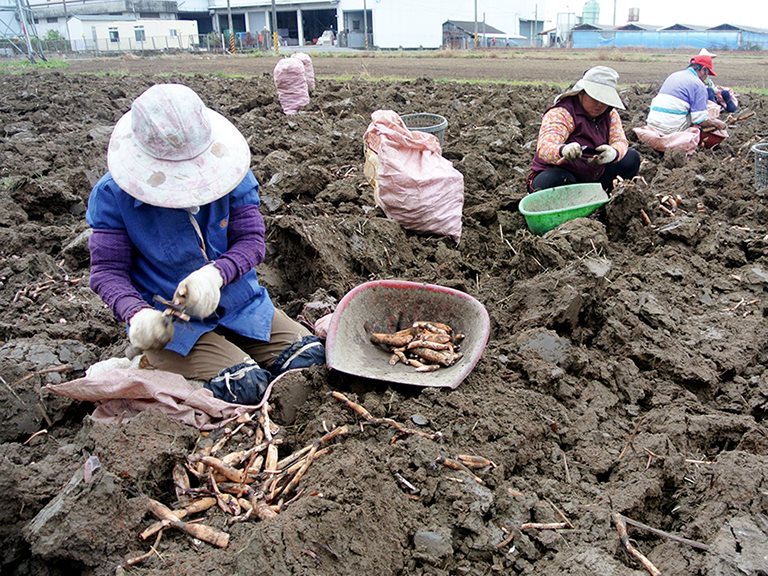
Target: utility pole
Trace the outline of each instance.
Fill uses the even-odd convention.
[[[227,0],[228,25],[230,36],[229,42],[230,46],[230,52],[233,53],[235,52],[235,46],[233,24],[231,6],[230,0]]]
[[[279,54],[279,38],[277,30],[277,19],[275,1],[276,0],[272,0],[272,15],[271,13],[272,21],[273,47],[275,54]]]
[[[367,9],[367,4],[366,0],[363,0],[363,5],[364,11],[363,9],[364,31],[364,49],[367,51],[369,47],[368,36]]]
[[[474,46],[476,50],[478,46],[478,29],[477,6],[477,0],[475,0],[474,3]]]
[[[66,0],[62,1],[65,21],[65,38],[68,42],[70,40],[69,36],[70,36],[69,32],[68,19],[68,12],[66,2]]]
[[[530,47],[535,45],[534,39],[538,32],[537,33],[538,27],[538,4],[536,4],[535,7],[534,24],[533,29],[531,33],[530,43]]]
[[[614,0],[613,11],[613,25],[615,28],[616,24],[616,4],[617,4],[616,0]]]

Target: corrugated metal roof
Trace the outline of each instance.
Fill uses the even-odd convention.
[[[643,24],[638,22],[632,22],[617,27],[616,30],[637,30],[654,31],[659,30],[660,26],[656,25]]]
[[[687,24],[680,23],[676,23],[672,25],[659,28],[660,31],[665,30],[681,30],[702,31],[707,29],[708,27],[704,26]]]
[[[135,21],[139,19],[136,15],[76,15],[69,18],[72,19],[77,19],[83,21]]]
[[[447,20],[445,24],[449,23],[462,30],[470,34],[474,34],[475,25],[475,21],[465,21]],[[506,35],[506,33],[492,26],[477,21],[477,27],[478,33],[491,34]]]
[[[616,27],[609,25],[604,25],[589,23],[583,23],[577,25],[573,27],[573,30],[578,30],[582,31],[586,30],[590,30],[609,31],[616,30]]]
[[[706,28],[709,30],[740,30],[757,33],[768,33],[768,29],[736,25],[735,25],[725,23],[714,27]]]

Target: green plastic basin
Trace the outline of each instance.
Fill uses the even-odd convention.
[[[599,183],[581,183],[540,190],[526,196],[519,202],[519,210],[523,215],[530,230],[536,234],[543,234],[565,222],[573,219],[588,216],[607,203],[610,199]]]

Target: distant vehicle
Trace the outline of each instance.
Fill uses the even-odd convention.
[[[331,46],[335,45],[335,33],[331,30],[325,30],[320,37],[316,40],[316,45],[321,46]]]

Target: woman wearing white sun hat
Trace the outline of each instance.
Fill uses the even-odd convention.
[[[206,106],[193,90],[180,84],[158,84],[141,94],[117,123],[110,140],[107,158],[108,170],[91,191],[86,218],[93,231],[90,241],[91,265],[90,285],[121,321],[127,322],[130,342],[144,352],[151,366],[203,381],[216,397],[236,404],[259,404],[272,378],[286,370],[325,363],[325,352],[320,340],[274,307],[265,288],[260,286],[254,269],[265,257],[265,225],[260,211],[259,185],[250,169],[250,149],[245,139],[232,123]],[[189,320],[172,322],[164,312],[163,300],[189,316]]]
[[[618,177],[629,180],[638,174],[641,160],[636,150],[630,149],[618,111],[626,109],[617,91],[618,72],[606,66],[596,66],[586,71],[581,79],[568,90],[555,98],[554,105],[545,112],[539,132],[536,151],[527,181],[529,192],[576,183],[600,182],[604,189],[610,192],[613,188],[613,181]]]

